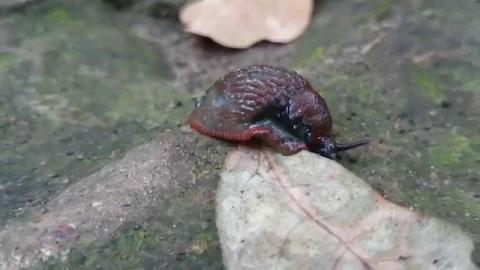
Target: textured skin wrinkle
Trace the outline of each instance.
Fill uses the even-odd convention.
[[[332,121],[330,113],[324,100],[300,74],[283,68],[264,65],[254,65],[235,70],[222,77],[207,90],[206,94],[197,105],[189,117],[188,122],[191,127],[202,134],[220,139],[243,142],[257,137],[286,155],[290,155],[303,150],[309,150],[328,157],[333,157],[337,151],[337,146],[332,135]],[[361,142],[354,146],[348,146],[341,149],[349,149],[365,143]]]

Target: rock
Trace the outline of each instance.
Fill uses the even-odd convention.
[[[147,209],[152,206],[159,207],[170,194],[175,195],[187,185],[193,176],[190,171],[193,166],[194,159],[191,155],[186,158],[180,149],[179,144],[193,149],[198,146],[194,137],[189,135],[164,133],[155,140],[131,150],[124,158],[106,166],[99,171],[71,185],[45,206],[44,211],[32,212],[28,217],[13,221],[0,230],[0,270],[12,270],[35,266],[42,261],[53,258],[65,259],[72,248],[90,244],[94,242],[109,239],[112,235],[122,224],[144,219],[149,215]]]
[[[217,223],[226,269],[235,269],[476,269],[470,258],[473,247],[472,241],[455,225],[404,208],[387,201],[374,191],[363,181],[337,163],[308,152],[304,152],[288,157],[273,153],[268,150],[255,151],[242,148],[230,154],[227,160],[217,195]]]
[[[19,7],[30,2],[33,2],[33,0],[0,0],[0,11],[14,8]]]

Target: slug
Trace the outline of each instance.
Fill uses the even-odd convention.
[[[256,138],[268,144],[285,155],[291,155],[305,149],[332,159],[336,157],[336,153],[357,147],[368,143],[365,139],[347,144],[340,144],[335,142],[332,132],[332,120],[329,110],[325,101],[312,87],[308,81],[299,74],[284,68],[265,65],[254,65],[235,70],[222,77],[209,88],[203,98],[197,104],[188,119],[190,127],[202,134],[216,138],[230,141],[243,142]]]

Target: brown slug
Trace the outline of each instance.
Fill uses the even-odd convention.
[[[254,65],[235,70],[222,77],[211,86],[188,118],[189,125],[195,130],[205,135],[230,141],[243,142],[257,138],[267,143],[285,155],[291,155],[303,150],[308,150],[329,158],[334,158],[337,152],[354,148],[369,143],[363,140],[347,144],[340,144],[335,142],[332,132],[332,118],[324,100],[299,73],[282,68],[265,65]]]

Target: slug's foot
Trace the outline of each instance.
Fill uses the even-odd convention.
[[[253,137],[258,138],[264,141],[271,146],[284,155],[292,155],[297,153],[302,150],[306,150],[308,149],[305,143],[290,136],[288,136],[281,131],[269,125],[259,126],[250,129],[253,135]]]

